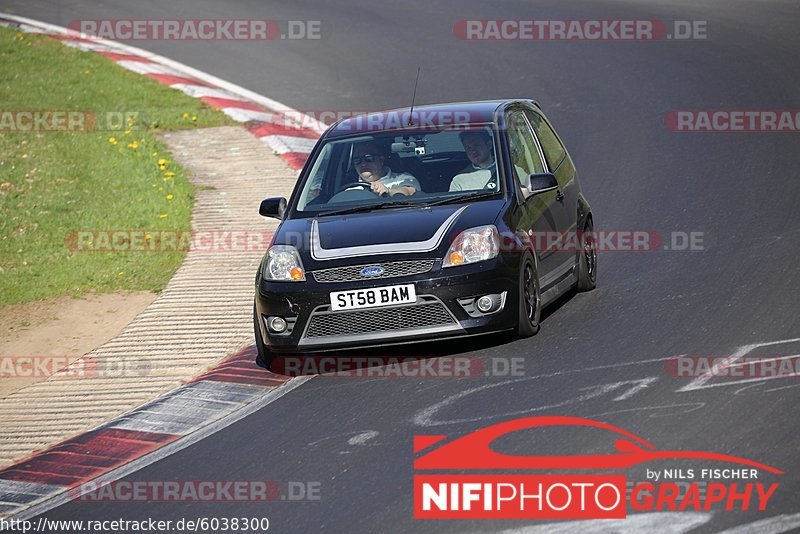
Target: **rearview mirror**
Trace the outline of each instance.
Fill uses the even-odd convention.
[[[282,220],[286,209],[287,202],[285,198],[281,197],[274,197],[262,200],[259,210],[261,216],[274,218]]]
[[[558,183],[555,177],[552,173],[542,173],[540,174],[533,174],[529,175],[526,186],[532,194],[537,194],[552,191],[558,189]]]

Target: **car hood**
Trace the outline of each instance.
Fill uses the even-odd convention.
[[[353,258],[394,254],[419,254],[438,257],[443,256],[455,236],[464,229],[493,223],[505,201],[501,200],[488,200],[479,202],[428,207],[414,207],[391,209],[380,209],[364,213],[287,220],[282,223],[275,237],[274,244],[291,244],[298,248],[304,262],[308,261],[312,264],[351,263]]]

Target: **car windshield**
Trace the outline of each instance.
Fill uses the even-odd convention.
[[[503,191],[497,168],[497,145],[491,125],[472,125],[468,127],[432,130],[384,132],[328,141],[316,155],[299,195],[296,210],[302,217],[441,203],[469,197],[483,198]]]

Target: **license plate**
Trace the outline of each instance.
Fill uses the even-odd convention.
[[[330,294],[331,307],[332,311],[376,307],[391,305],[416,302],[416,296],[414,284],[401,285],[355,290],[332,292]]]

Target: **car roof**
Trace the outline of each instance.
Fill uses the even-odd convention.
[[[511,104],[522,102],[538,106],[536,101],[529,99],[507,99],[505,100],[491,100],[445,103],[414,106],[413,115],[419,122],[423,122],[427,119],[432,124],[446,123],[456,117],[459,124],[478,124],[493,123],[496,111]],[[401,124],[410,117],[411,110],[410,106],[368,113],[354,117],[342,119],[330,127],[326,133],[325,137],[340,137],[358,134],[407,129],[408,124]]]

